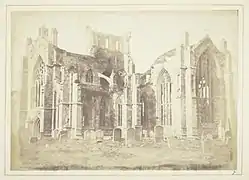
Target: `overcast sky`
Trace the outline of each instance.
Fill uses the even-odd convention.
[[[235,11],[217,11],[195,12],[178,12],[171,11],[167,12],[118,12],[33,12],[16,12],[12,14],[12,56],[13,88],[20,89],[20,80],[22,56],[25,55],[25,49],[26,37],[37,38],[39,26],[45,25],[49,28],[57,28],[59,34],[58,39],[58,46],[68,51],[78,53],[85,53],[85,49],[83,45],[86,35],[84,31],[86,26],[90,26],[105,33],[111,33],[117,35],[122,35],[130,31],[132,32],[132,56],[136,65],[136,72],[142,72],[146,71],[156,58],[165,52],[178,46],[184,42],[184,32],[188,31],[190,35],[190,42],[193,44],[204,38],[208,33],[218,48],[220,48],[222,37],[228,41],[228,47],[231,51],[234,59],[237,59],[237,46],[238,36],[237,15]]]

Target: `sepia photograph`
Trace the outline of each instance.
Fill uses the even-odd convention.
[[[69,10],[41,10],[31,7],[27,10],[21,9],[12,10],[10,14],[10,37],[11,59],[10,71],[11,77],[11,101],[10,106],[11,121],[9,129],[10,143],[9,152],[10,160],[9,165],[10,171],[50,171],[93,170],[146,171],[158,170],[165,171],[214,171],[228,170],[234,173],[238,167],[238,141],[237,122],[239,44],[239,10],[213,8],[196,10],[158,9],[153,10],[121,8],[97,9],[92,8]]]

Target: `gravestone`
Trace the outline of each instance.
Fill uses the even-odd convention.
[[[113,140],[115,141],[119,141],[120,143],[122,135],[122,130],[119,128],[115,128],[113,132]]]
[[[93,130],[91,130],[90,133],[90,140],[96,140],[96,132]]]
[[[156,143],[160,143],[163,142],[164,137],[163,133],[164,135],[164,128],[162,126],[158,125],[159,126],[155,126],[154,130],[155,134],[155,141]]]
[[[38,141],[38,137],[30,137],[29,139],[29,143],[32,144],[37,142]]]
[[[154,132],[151,130],[149,133],[149,138],[154,138]]]
[[[133,128],[129,128],[127,131],[127,144],[129,145],[134,143],[135,139],[135,129]]]
[[[87,131],[84,131],[84,140],[90,140],[91,132],[89,130],[85,130]]]
[[[135,129],[135,140],[137,141],[141,141],[142,139],[142,126],[136,126]]]
[[[97,130],[96,133],[96,138],[97,142],[102,142],[104,137],[104,132],[101,130]]]
[[[148,137],[148,133],[147,130],[142,130],[142,137],[147,138]]]

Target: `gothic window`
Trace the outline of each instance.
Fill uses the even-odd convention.
[[[106,102],[105,97],[102,97],[100,104],[100,125],[101,127],[105,126],[105,122],[106,118],[105,120],[106,106]]]
[[[118,126],[122,126],[122,105],[120,104],[118,104]]]
[[[204,98],[205,99],[209,98],[209,88],[207,84],[206,83],[205,79],[203,78],[202,78],[199,84],[199,90],[200,98]]]
[[[209,122],[213,122],[215,114],[214,112],[215,108],[214,104],[215,102],[210,101],[214,96],[215,91],[212,90],[214,90],[213,86],[215,81],[216,83],[217,81],[215,71],[216,67],[215,62],[209,55],[209,52],[205,51],[200,57],[200,58],[197,63],[196,67],[195,82],[195,87],[196,91],[195,92],[197,99],[197,107],[196,112],[197,110],[197,116],[199,125],[204,122],[209,123]],[[219,89],[218,87],[214,89]]]
[[[93,83],[93,73],[91,69],[87,71],[86,76],[86,82],[91,83]]]
[[[172,98],[171,100],[172,90],[172,83],[170,82],[170,78],[167,72],[164,70],[162,75],[158,77],[160,78],[158,83],[159,89],[159,106],[160,110],[159,114],[160,120],[162,125],[167,125],[171,126],[172,124],[172,113],[171,104]]]

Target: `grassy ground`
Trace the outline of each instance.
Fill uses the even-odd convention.
[[[50,140],[44,140],[40,141],[36,144],[28,144],[22,151],[21,157],[22,161],[22,165],[21,169],[25,170],[29,169],[50,170],[66,170],[71,169],[75,170],[82,169],[99,169],[103,170],[112,169],[119,169],[126,170],[135,169],[139,170],[144,169],[169,169],[173,170],[188,169],[224,169],[228,167],[229,153],[228,148],[219,141],[211,141],[206,143],[205,153],[203,155],[201,149],[199,140],[191,141],[184,140],[184,141],[173,139],[171,141],[171,148],[168,148],[167,143],[155,144],[150,141],[141,142],[129,147],[122,146],[122,144],[110,141],[106,141],[102,143],[87,142],[82,140],[69,140],[66,142],[61,142]]]

